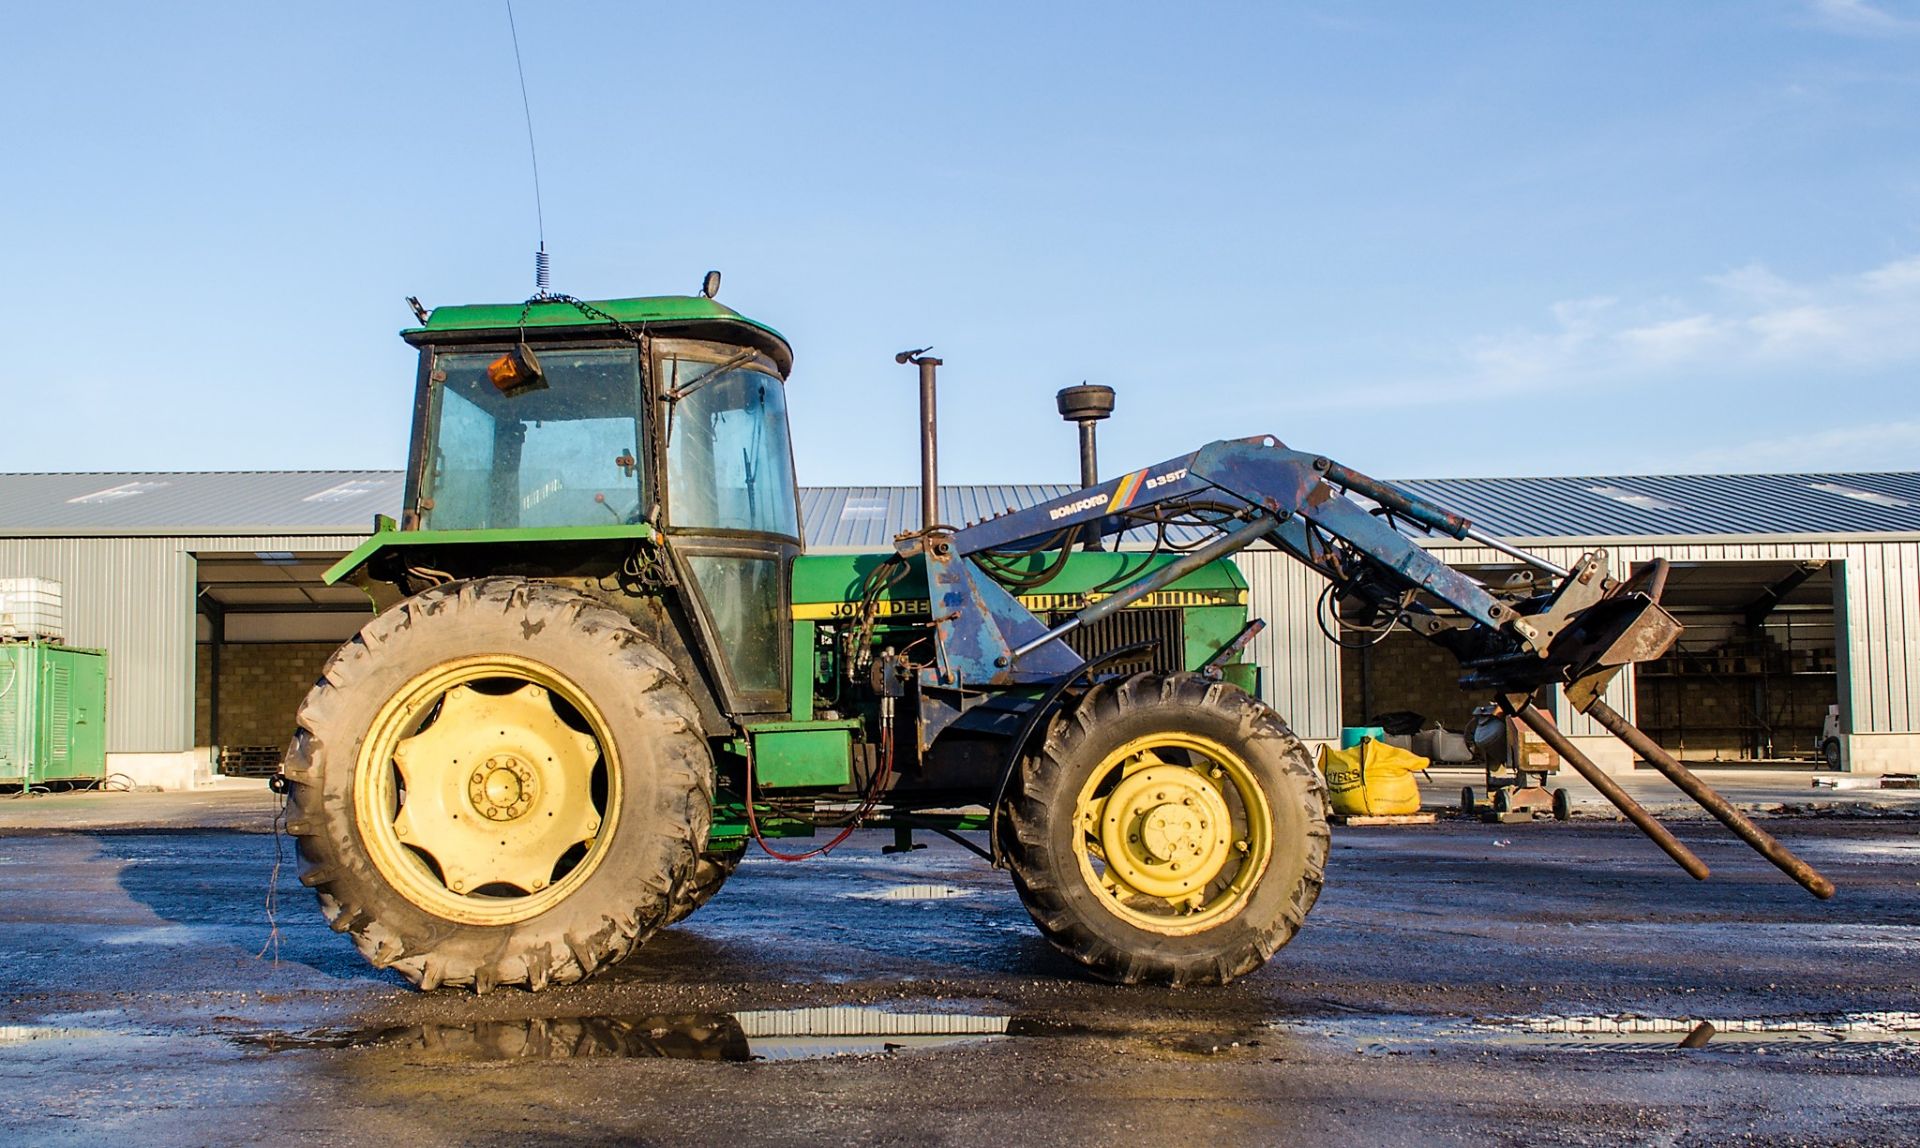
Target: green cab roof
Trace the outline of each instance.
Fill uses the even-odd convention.
[[[401,331],[402,337],[415,345],[433,341],[436,335],[503,330],[510,328],[593,328],[607,325],[565,302],[447,305],[432,309],[425,324]],[[791,366],[792,350],[781,332],[703,296],[653,296],[585,301],[591,307],[633,326],[669,325],[681,327],[717,324],[743,326],[758,334],[784,370]]]

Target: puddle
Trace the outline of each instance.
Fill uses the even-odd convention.
[[[5,1024],[0,1026],[0,1048],[12,1047],[40,1041],[60,1041],[94,1039],[122,1035],[103,1029],[39,1025]]]
[[[111,945],[157,945],[170,946],[202,943],[204,939],[196,929],[182,925],[166,925],[142,928],[108,935],[101,938],[99,943]]]
[[[1399,1016],[1343,1018],[1275,1024],[1284,1031],[1352,1042],[1359,1054],[1380,1056],[1432,1051],[1500,1048],[1552,1052],[1678,1052],[1681,1040],[1704,1022],[1713,1026],[1707,1049],[1743,1049],[1759,1051],[1774,1047],[1903,1045],[1920,1048],[1920,1012],[1864,1012],[1812,1019],[1574,1015],[1471,1019]]]
[[[833,1006],[816,1008],[735,1013],[757,1057],[768,1059],[804,1059],[842,1054],[883,1052],[904,1048],[927,1048],[988,1041],[1021,1034],[1009,1016],[938,1013],[897,1013],[855,1006]]]
[[[481,1021],[462,1024],[430,1024],[374,1030],[318,1030],[302,1033],[253,1033],[235,1038],[242,1044],[271,1051],[323,1048],[383,1047],[466,1061],[552,1060],[598,1058],[665,1058],[714,1061],[795,1060],[986,1042],[1026,1034],[1014,1017],[971,1014],[894,1012],[854,1005],[811,1008],[650,1016],[598,1016]]]
[[[972,895],[972,891],[956,886],[940,884],[914,884],[888,887],[882,890],[856,892],[845,894],[848,898],[890,901],[931,901],[963,898]]]

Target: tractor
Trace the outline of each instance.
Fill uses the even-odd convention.
[[[1329,842],[1323,783],[1304,744],[1260,697],[1245,582],[1227,556],[1258,541],[1283,549],[1326,578],[1347,625],[1408,628],[1452,650],[1473,686],[1544,738],[1697,878],[1707,869],[1565,739],[1534,700],[1557,686],[1816,894],[1832,888],[1608,709],[1600,693],[1622,666],[1659,656],[1680,630],[1659,604],[1661,568],[1616,579],[1599,551],[1567,571],[1482,534],[1445,508],[1267,436],[1230,440],[972,524],[940,523],[933,464],[932,357],[903,353],[922,372],[922,521],[879,554],[805,554],[788,426],[789,343],[776,331],[715,301],[713,275],[701,294],[588,302],[544,291],[521,304],[423,307],[403,338],[420,352],[403,508],[326,575],[364,588],[376,615],[332,655],[303,704],[278,777],[307,885],[334,931],[422,989],[560,986],[592,976],[701,907],[737,869],[751,841],[782,859],[821,854],[861,826],[951,837],[1005,870],[1043,937],[1096,976],[1119,983],[1222,984],[1258,968],[1299,931],[1320,890]],[[1415,538],[1435,531],[1500,548],[1538,574],[1489,587],[1427,555]],[[823,834],[830,839],[802,852],[782,841]],[[1122,533],[1153,546],[1102,549]]]

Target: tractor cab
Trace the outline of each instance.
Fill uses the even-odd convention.
[[[451,540],[487,531],[489,569],[499,569],[500,543],[526,542],[529,561],[574,562],[585,545],[606,556],[608,540],[653,540],[648,559],[672,567],[663,581],[691,588],[686,605],[713,666],[723,707],[736,714],[777,713],[787,705],[789,568],[801,541],[785,394],[792,353],[781,335],[705,297],[654,297],[590,303],[548,299],[524,305],[440,307],[402,337],[421,351],[402,529]],[[448,546],[434,560],[462,577],[447,556]]]

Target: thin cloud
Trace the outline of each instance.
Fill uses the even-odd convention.
[[[1920,19],[1895,14],[1864,0],[1812,0],[1810,8],[1817,20],[1826,27],[1846,33],[1882,36],[1913,34],[1920,31]]]
[[[1920,364],[1920,257],[1911,257],[1857,273],[1806,282],[1793,282],[1757,262],[1706,278],[1695,299],[1664,298],[1635,303],[1608,296],[1559,302],[1548,309],[1549,322],[1540,327],[1468,338],[1455,350],[1455,366],[1428,376],[1331,389],[1305,399],[1306,405],[1339,410],[1381,403],[1441,404],[1521,395],[1537,387],[1587,385],[1624,388],[1755,380],[1797,372],[1829,379],[1840,373]]]
[[[1920,459],[1920,421],[1897,421],[1814,430],[1785,437],[1758,439],[1731,446],[1696,451],[1684,459],[1676,469],[1749,472],[1827,470],[1835,458],[1845,458],[1847,470],[1913,470]]]

